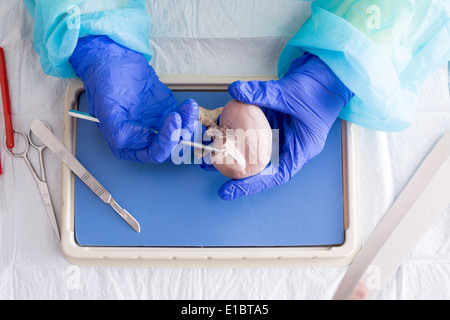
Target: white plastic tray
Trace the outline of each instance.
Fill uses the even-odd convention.
[[[345,266],[351,264],[361,247],[359,200],[359,171],[357,126],[345,122],[342,127],[343,163],[343,173],[345,242],[341,246],[321,247],[284,247],[210,248],[185,248],[121,247],[89,247],[77,245],[74,229],[74,195],[75,175],[63,164],[62,174],[61,247],[64,255],[71,263],[82,266],[117,266],[140,267],[166,267],[221,268],[323,266]],[[160,77],[173,90],[206,91],[224,91],[232,81],[238,79],[222,78]],[[76,145],[76,130],[77,120],[67,115],[69,109],[78,109],[78,100],[84,89],[82,82],[78,79],[70,83],[66,91],[63,142],[68,149],[73,152]]]

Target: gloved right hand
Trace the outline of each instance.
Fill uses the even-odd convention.
[[[179,106],[170,89],[161,82],[153,69],[143,55],[118,44],[106,36],[87,36],[79,39],[77,46],[70,60],[75,71],[83,82],[87,93],[90,113],[100,120],[99,128],[114,154],[117,158],[137,161],[143,163],[160,163],[169,158],[173,149],[180,142],[181,133],[185,139],[191,136],[194,130],[195,121],[198,121],[198,104],[193,100],[186,100]]]

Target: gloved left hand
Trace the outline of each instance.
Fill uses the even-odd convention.
[[[186,100],[179,106],[170,89],[161,82],[153,69],[143,55],[122,46],[116,43],[106,36],[87,36],[79,39],[77,46],[70,60],[75,71],[83,82],[88,96],[89,112],[100,120],[99,128],[109,145],[115,156],[120,159],[132,160],[144,163],[160,163],[169,158],[173,149],[179,142],[181,134],[185,140],[192,135],[195,123],[198,119],[198,104],[193,100]]]
[[[273,129],[279,130],[279,165],[273,163],[259,174],[242,180],[230,180],[219,188],[219,196],[225,200],[233,200],[248,195],[254,194],[266,189],[274,187],[289,181],[307,162],[322,151],[330,129],[337,118],[341,110],[353,96],[353,92],[348,89],[324,62],[317,57],[308,53],[293,62],[288,72],[281,80],[264,82],[256,81],[244,82],[238,81],[229,86],[229,91],[232,97],[244,103],[254,104],[262,107],[270,124]]]

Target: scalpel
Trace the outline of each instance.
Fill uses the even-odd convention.
[[[228,144],[227,154],[229,155],[236,160],[236,161],[240,166],[243,171],[246,165],[246,161],[245,158],[233,144]],[[210,152],[221,153],[223,150],[217,148],[211,145],[204,145],[200,143],[182,140],[180,143],[181,144],[192,147],[196,149],[203,150]],[[90,114],[71,109],[68,112],[69,115],[73,117],[93,122],[100,123],[100,121],[96,118]],[[158,131],[153,130],[154,134],[158,134]]]
[[[59,158],[104,202],[110,205],[136,232],[140,233],[140,226],[136,219],[116,202],[111,195],[87,170],[57,138],[46,126],[44,123],[38,120],[33,120],[30,126],[31,130],[42,143],[43,143]]]
[[[96,118],[90,114],[71,109],[68,112],[69,116],[81,119],[86,120],[97,123],[101,122]],[[211,152],[221,152],[221,150],[210,146],[188,141],[181,141],[180,143],[187,146],[190,146],[196,149],[202,149]],[[154,131],[156,135],[159,132],[155,131]]]

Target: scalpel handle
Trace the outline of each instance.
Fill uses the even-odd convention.
[[[140,232],[140,228],[134,218],[129,214],[123,214],[124,210],[119,212],[111,203],[116,203],[112,198],[111,194],[102,186],[61,142],[57,138],[43,122],[38,120],[33,120],[30,125],[31,130],[42,143],[43,143],[65,164],[104,202],[111,205],[119,214],[124,219],[138,232]]]
[[[65,147],[45,125],[44,123],[38,120],[32,120],[30,127],[32,131],[40,141],[46,145],[50,150],[56,154],[58,158],[66,164],[89,188],[106,203],[109,203],[111,196],[101,185],[69,151]]]

